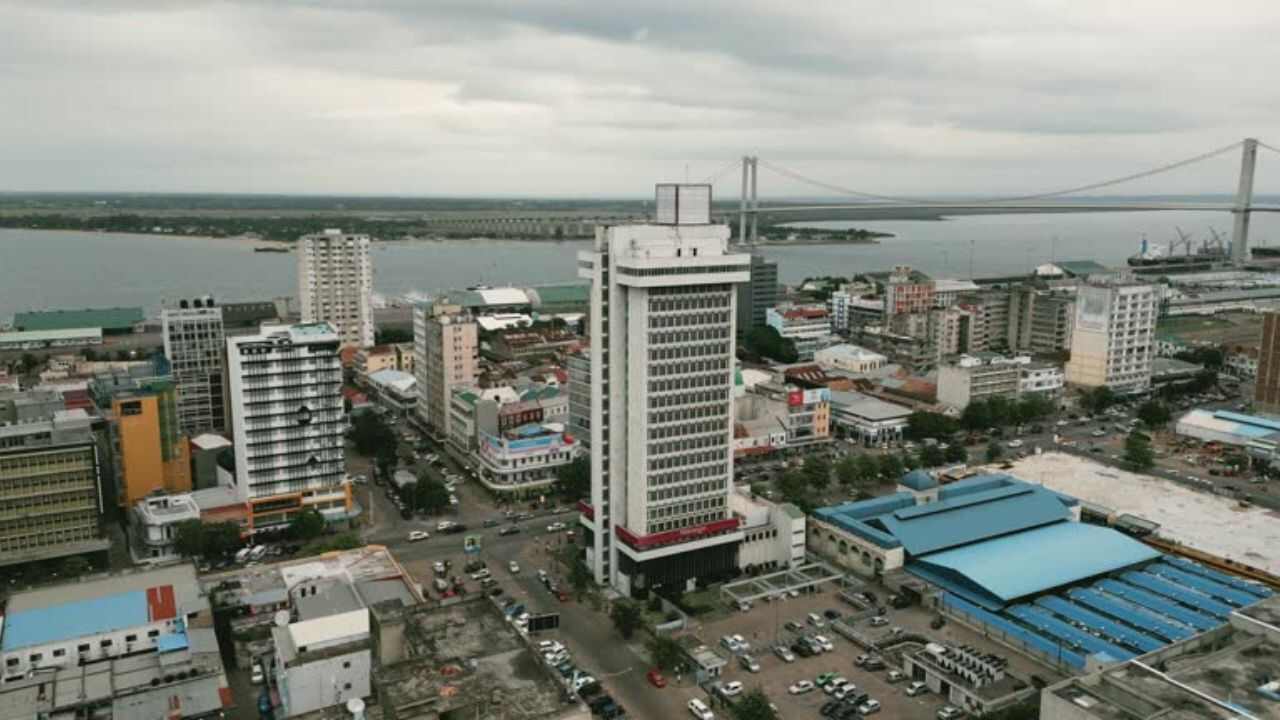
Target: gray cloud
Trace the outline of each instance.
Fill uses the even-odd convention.
[[[1267,91],[1279,61],[1280,9],[1271,2],[1233,2],[1232,11],[1145,0],[1028,3],[1009,0],[974,3],[771,2],[738,0],[628,4],[584,0],[186,3],[0,2],[0,189],[400,193],[406,194],[641,195],[657,179],[706,176],[747,151],[821,179],[886,193],[1039,191],[1125,173],[1200,152],[1252,134],[1280,144],[1280,97]],[[1229,190],[1230,161],[1134,186],[1132,192]],[[808,192],[801,184],[761,174],[764,190],[778,195]],[[1280,171],[1268,174],[1265,158],[1259,189],[1280,189]],[[717,194],[732,193],[733,172]]]

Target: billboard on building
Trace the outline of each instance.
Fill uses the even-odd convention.
[[[820,388],[816,389],[805,390],[803,394],[803,404],[808,405],[823,402],[830,402],[830,388]]]
[[[1105,330],[1108,323],[1111,292],[1107,288],[1084,286],[1079,289],[1077,303],[1078,308],[1076,322],[1078,327],[1091,330]]]

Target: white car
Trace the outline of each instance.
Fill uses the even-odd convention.
[[[1022,447],[1023,441],[1019,439],[1011,440],[1007,443],[1008,447],[1016,449]]]
[[[732,653],[736,653],[740,651],[740,648],[735,637],[730,635],[727,635],[722,637],[720,642],[721,646],[728,650]]]
[[[252,684],[259,684],[263,683],[265,678],[263,666],[257,661],[253,661],[251,680]]]
[[[715,716],[707,705],[697,698],[690,700],[687,706],[691,714],[699,720],[715,720]]]
[[[410,542],[414,542],[429,539],[430,536],[428,532],[416,530],[411,532],[407,535]]]
[[[963,716],[963,712],[954,706],[946,705],[939,709],[936,716],[939,720],[955,720]]]
[[[875,627],[879,627],[884,626],[889,624],[889,620],[883,616],[875,616],[869,621],[870,626]]]
[[[789,694],[798,695],[810,692],[816,687],[813,682],[809,680],[801,680],[789,686],[788,690]]]
[[[881,708],[880,703],[874,699],[870,699],[857,707],[857,711],[859,715],[864,716],[870,715],[879,712]]]
[[[487,568],[483,568],[475,572],[470,575],[471,579],[478,581],[485,579],[490,577],[491,573]]]
[[[437,532],[444,532],[450,529],[455,526],[454,522],[447,520],[441,520],[437,525]]]
[[[743,684],[739,681],[731,681],[720,686],[719,691],[721,695],[727,698],[741,694],[743,690]]]
[[[593,676],[587,675],[583,675],[574,680],[573,685],[575,691],[580,690],[584,687],[592,683],[596,682],[596,680]]]
[[[783,645],[776,645],[773,650],[774,654],[787,664],[795,661],[795,655],[790,649]]]
[[[834,646],[832,642],[824,636],[820,635],[813,635],[813,642],[819,645],[824,652],[830,652],[834,651]]]
[[[538,645],[539,650],[544,653],[557,651],[565,649],[565,646],[561,642],[553,640],[545,640],[539,642]]]
[[[509,562],[508,567],[509,572],[515,574],[520,572],[520,567],[518,563],[514,560]]]
[[[566,529],[567,525],[563,522],[554,522],[556,523],[549,524],[546,529],[548,533],[560,532]]]
[[[739,652],[746,652],[750,649],[750,645],[741,634],[737,634],[730,636],[736,644]]]
[[[456,495],[449,495],[449,504],[455,506],[459,505],[459,501]]]
[[[912,681],[905,690],[907,696],[916,696],[925,694],[929,692],[929,688],[924,682],[918,681]]]
[[[816,613],[808,613],[807,618],[809,624],[816,628],[821,628],[825,626],[824,620]]]
[[[824,691],[828,694],[832,694],[850,682],[846,678],[841,676],[832,679],[823,687]]]

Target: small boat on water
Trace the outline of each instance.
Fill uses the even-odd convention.
[[[290,252],[290,248],[286,247],[262,246],[257,246],[253,248],[254,252],[284,253]]]

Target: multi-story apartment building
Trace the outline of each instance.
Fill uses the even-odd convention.
[[[974,318],[970,311],[962,307],[931,308],[927,316],[927,331],[929,346],[936,362],[943,358],[960,353],[967,352],[970,348],[970,337]]]
[[[99,446],[92,432],[92,420],[83,410],[60,411],[51,419],[0,427],[0,495],[4,501],[0,509],[0,566],[106,551],[110,543],[100,531],[100,521],[105,507]]]
[[[160,312],[165,356],[169,363],[171,375],[177,386],[177,419],[179,430],[190,438],[205,432],[226,432],[224,379],[224,332],[222,310],[211,297],[179,301],[178,306],[165,308]]]
[[[449,438],[452,392],[454,388],[474,383],[478,369],[478,330],[473,317],[456,305],[434,303],[415,306],[413,313],[415,340],[415,357],[414,364],[418,388],[417,411],[419,419],[439,438]]]
[[[933,280],[915,271],[910,266],[895,266],[884,284],[884,314],[887,319],[897,315],[907,314],[924,313],[934,306],[935,284]]]
[[[329,323],[263,326],[258,334],[227,338],[227,357],[234,450],[236,486],[241,497],[250,503],[251,530],[286,523],[299,511],[313,507],[334,523],[346,520],[350,507],[349,486],[343,482],[345,475],[343,430],[345,425],[341,386],[340,336]]]
[[[1070,345],[1075,306],[1074,294],[1069,292],[1057,292],[1026,286],[1019,286],[1009,289],[1009,323],[1007,344],[1011,349],[1040,354],[1052,354],[1068,350]]]
[[[1107,284],[1081,286],[1078,290],[1069,361],[1065,367],[1066,383],[1087,387],[1106,386],[1117,392],[1140,392],[1150,387],[1157,307],[1157,298],[1154,286],[1116,280]]]
[[[343,233],[338,229],[327,229],[322,232],[300,237],[297,246],[298,293],[303,324],[327,322],[336,328],[344,346],[369,347],[375,343],[372,301],[372,264],[369,254],[369,235]]]
[[[578,254],[579,275],[592,281],[590,317],[591,430],[592,499],[581,506],[588,562],[598,582],[609,584],[627,596],[642,589],[691,586],[698,578],[715,578],[734,570],[742,531],[727,502],[733,486],[732,447],[736,301],[738,285],[749,281],[750,256],[728,253],[729,227],[710,222],[710,187],[665,185],[658,188],[656,223],[600,228],[592,250]]]
[[[991,289],[960,296],[955,305],[969,312],[971,318],[968,345],[968,352],[1001,351],[1009,347],[1010,296],[1008,291],[1003,289]]]
[[[750,271],[751,275],[750,282],[738,286],[737,335],[740,341],[750,329],[766,325],[766,310],[777,305],[778,289],[778,269],[776,261],[766,259],[756,252],[752,252]]]
[[[940,365],[938,372],[937,393],[938,403],[962,410],[973,401],[983,401],[996,396],[1016,398],[1020,392],[1022,372],[1021,363],[1030,362],[1029,358],[1008,359],[1000,357],[978,357],[965,355],[959,358],[955,364]]]
[[[812,360],[815,352],[829,345],[834,341],[828,309],[822,306],[781,306],[768,308],[766,312],[766,323],[773,328],[784,338],[793,341],[799,360]]]
[[[100,413],[110,420],[117,472],[115,501],[123,508],[129,508],[152,492],[186,492],[193,486],[188,438],[179,431],[176,413],[176,387],[168,376],[135,376],[125,372],[101,373],[89,386]]]
[[[1265,412],[1280,412],[1280,312],[1271,311],[1263,314],[1263,325],[1256,366],[1255,401],[1259,409]]]

